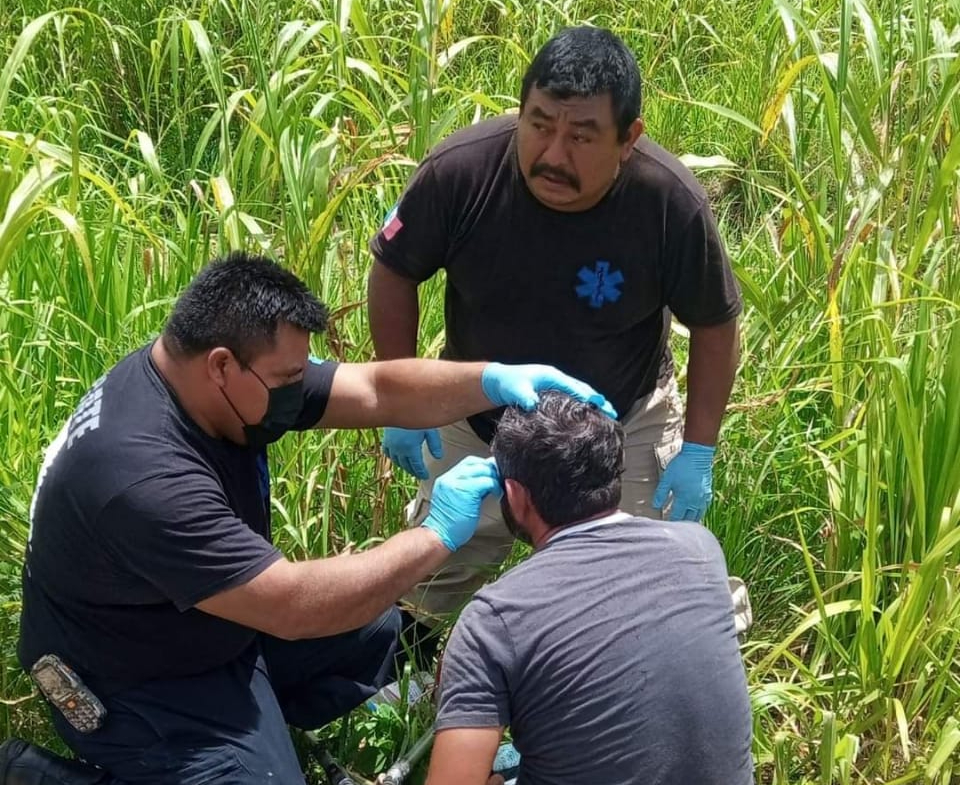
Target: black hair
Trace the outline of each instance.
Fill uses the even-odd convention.
[[[326,327],[327,309],[297,276],[269,258],[233,251],[229,255],[214,260],[204,267],[181,294],[164,328],[163,337],[165,347],[176,357],[191,357],[219,346],[229,348],[240,362],[247,365],[260,353],[273,347],[279,323],[285,322],[310,332],[321,333]]]
[[[564,29],[553,37],[538,51],[523,77],[520,100],[521,113],[531,89],[535,87],[561,100],[572,97],[589,97],[610,94],[620,142],[628,138],[630,125],[640,116],[642,96],[642,80],[635,57],[621,39],[607,29],[584,26]]]
[[[623,470],[624,435],[620,424],[603,413],[594,405],[581,402],[565,394],[554,392],[542,393],[537,407],[529,412],[510,407],[503,415],[491,446],[502,479],[514,479],[528,490],[533,504],[544,521],[552,527],[559,527],[594,516],[617,506],[621,496],[621,478]]]

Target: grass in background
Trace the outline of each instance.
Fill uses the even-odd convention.
[[[743,3],[521,2],[517,0],[296,0],[292,2],[91,0],[65,10],[46,0],[26,0],[0,20],[0,410],[0,548],[0,700],[0,732],[55,743],[15,661],[19,561],[27,534],[27,510],[41,453],[87,386],[120,357],[158,333],[173,298],[207,259],[223,250],[246,247],[281,257],[335,309],[330,330],[316,352],[352,361],[371,357],[364,310],[367,242],[422,154],[452,129],[516,106],[520,77],[532,53],[561,25],[588,22],[610,26],[636,51],[645,75],[647,132],[694,167],[710,194],[744,291],[743,362],[722,438],[709,524],[723,543],[731,569],[749,582],[759,628],[745,647],[755,711],[755,749],[762,781],[777,783],[950,783],[956,763],[960,483],[960,271],[956,270],[960,151],[960,8],[950,0],[898,3],[887,0],[753,0]],[[392,475],[373,431],[289,437],[272,453],[277,541],[295,558],[370,546],[399,528],[412,480]],[[340,755],[368,775],[413,739],[430,717],[384,712],[355,715],[331,728]],[[442,343],[442,282],[423,287],[422,353],[434,355]]]

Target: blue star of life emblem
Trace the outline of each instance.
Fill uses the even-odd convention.
[[[610,262],[597,260],[592,271],[586,265],[580,269],[577,276],[581,283],[575,287],[577,296],[587,300],[592,308],[601,308],[605,302],[616,302],[620,297],[622,293],[619,288],[625,280],[621,271],[617,270],[610,271]]]

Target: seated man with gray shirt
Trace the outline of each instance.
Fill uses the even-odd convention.
[[[491,447],[505,488],[501,503],[507,527],[535,548],[532,556],[477,593],[458,621],[443,658],[436,739],[426,785],[486,785],[506,725],[521,756],[518,785],[752,785],[751,713],[723,553],[714,536],[700,525],[639,518],[618,511],[623,455],[622,426],[590,406],[552,392],[531,412],[507,410]]]

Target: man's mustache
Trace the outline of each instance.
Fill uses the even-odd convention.
[[[531,178],[537,177],[546,174],[552,177],[563,181],[578,191],[580,190],[580,181],[575,175],[553,167],[544,163],[536,163],[531,167],[530,174]]]

